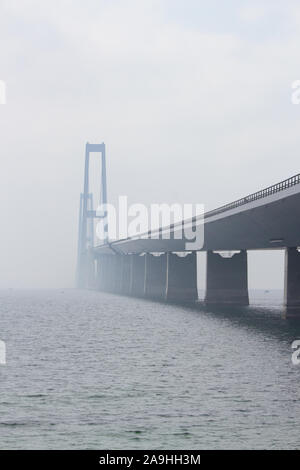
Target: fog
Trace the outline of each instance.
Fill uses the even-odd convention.
[[[79,194],[83,187],[84,143],[106,143],[108,200],[115,203],[119,195],[127,195],[130,202],[203,203],[208,210],[277,182],[299,172],[300,107],[291,103],[291,83],[299,78],[300,6],[298,1],[279,1],[155,0],[102,0],[72,1],[2,0],[0,7],[0,79],[6,82],[7,103],[0,106],[1,165],[0,184],[1,231],[0,236],[0,287],[73,287],[75,275]],[[250,288],[282,288],[282,252],[256,252],[249,255]]]

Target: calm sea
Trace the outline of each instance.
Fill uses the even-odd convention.
[[[168,305],[89,291],[63,290],[1,290],[0,295],[0,339],[7,343],[7,365],[0,365],[0,449],[221,449],[225,448],[254,449],[292,449],[300,447],[300,367],[291,363],[291,341],[300,338],[300,325],[281,320],[281,292],[252,292],[253,307],[213,311],[200,306],[193,308]]]

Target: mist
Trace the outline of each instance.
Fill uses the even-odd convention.
[[[0,7],[1,79],[6,82],[6,104],[0,104],[1,167],[0,182],[2,222],[0,236],[1,263],[0,288],[73,287],[75,276],[79,195],[83,187],[84,152],[86,142],[106,144],[108,200],[115,204],[119,195],[127,195],[130,203],[204,203],[206,211],[232,201],[299,172],[300,107],[291,103],[292,82],[299,78],[300,5],[295,1],[278,2],[238,1],[219,2],[162,0],[133,1],[67,1],[3,0]],[[283,288],[283,252],[249,252],[249,288]]]

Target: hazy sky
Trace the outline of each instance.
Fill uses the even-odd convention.
[[[114,203],[118,195],[128,195],[130,202],[198,202],[210,209],[262,188],[299,172],[300,122],[300,106],[291,105],[291,83],[300,77],[300,2],[296,1],[145,0],[56,0],[0,0],[0,78],[7,84],[7,105],[0,105],[1,139],[0,207],[1,213],[0,252],[0,287],[73,286],[76,257],[78,202],[83,180],[84,147],[86,141],[93,143],[105,141],[107,148],[108,197]],[[282,287],[282,258],[272,254],[266,257],[250,254],[250,287]]]

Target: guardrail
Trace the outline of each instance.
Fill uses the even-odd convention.
[[[210,211],[204,214],[204,218],[210,217],[226,211],[232,209],[239,207],[253,201],[260,199],[279,192],[288,188],[296,185],[300,183],[300,174],[291,177],[287,179],[266,188],[251,194],[247,196]]]
[[[279,192],[296,185],[300,183],[300,173],[287,179],[275,184],[256,192],[237,200],[207,212],[200,216],[189,219],[185,223],[193,222],[197,222],[197,220],[210,217],[241,206]],[[173,224],[168,227],[163,227],[159,228],[156,232],[160,233],[168,228],[173,229],[181,225],[183,221]],[[124,239],[122,240],[118,240],[109,244],[110,246],[115,243],[127,241],[129,239]],[[154,233],[151,230],[142,235],[150,235]],[[140,234],[137,238],[141,238]]]

